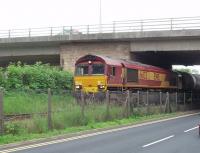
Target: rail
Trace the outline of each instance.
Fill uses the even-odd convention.
[[[134,32],[155,31],[162,31],[166,30],[170,31],[179,30],[200,29],[200,17],[184,17],[180,18],[170,18],[154,19],[134,20],[118,21],[114,21],[114,22],[110,24],[94,25],[90,25],[70,26],[52,27],[38,28],[20,29],[0,30],[0,38],[7,38],[26,37],[47,36],[51,37],[64,35],[66,36],[75,35],[88,34],[109,33],[130,32]]]

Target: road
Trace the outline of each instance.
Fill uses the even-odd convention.
[[[33,146],[27,149],[25,148],[20,148],[25,150],[22,150],[17,151],[13,150],[7,150],[8,153],[14,151],[17,153],[190,153],[200,153],[200,138],[198,135],[198,123],[200,123],[200,115],[194,115],[185,117],[152,124],[135,127],[131,127],[113,131],[96,133],[88,136],[83,136],[65,140],[61,140],[60,143],[56,142],[53,144],[49,143],[49,145],[45,144],[39,145],[39,147]]]

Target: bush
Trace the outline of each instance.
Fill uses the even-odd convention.
[[[1,86],[7,89],[20,89],[18,88],[25,89],[45,89],[49,88],[56,89],[72,89],[72,74],[66,71],[63,71],[57,67],[53,67],[48,64],[43,64],[40,62],[35,63],[37,64],[31,65],[27,65],[19,62],[16,64],[10,64],[4,71],[1,67],[0,72],[0,86]]]
[[[6,124],[5,129],[6,134],[10,134],[15,135],[19,134],[21,129],[20,124],[16,122],[12,122],[8,124]]]

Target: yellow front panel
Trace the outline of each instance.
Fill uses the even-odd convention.
[[[105,91],[107,88],[107,77],[103,75],[88,75],[83,76],[75,76],[74,78],[74,82],[75,86],[77,85],[81,85],[84,92],[90,93],[88,92],[95,93],[99,91],[98,86],[99,85],[103,85],[106,87],[102,90]]]

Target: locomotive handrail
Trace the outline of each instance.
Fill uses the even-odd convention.
[[[58,36],[67,36],[74,35],[91,34],[108,33],[129,32],[133,32],[154,31],[167,31],[183,30],[196,29],[200,29],[200,17],[196,16],[198,17],[191,17],[169,18],[151,19],[135,20],[131,20],[115,21],[112,23],[108,24],[104,24],[98,25],[99,24],[89,25],[82,25],[53,27],[33,28],[22,29],[18,29],[0,30],[0,38],[7,38],[28,37],[47,36],[51,37]]]

